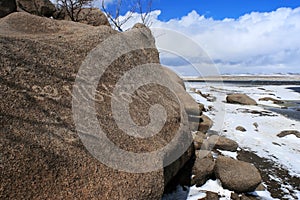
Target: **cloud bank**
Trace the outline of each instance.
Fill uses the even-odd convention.
[[[198,44],[209,57],[222,74],[226,73],[233,74],[247,74],[245,73],[258,74],[287,73],[300,73],[300,7],[295,9],[287,8],[280,8],[275,11],[262,13],[254,12],[247,14],[236,19],[230,19],[216,20],[200,15],[195,11],[193,11],[179,19],[172,19],[166,22],[158,20],[161,11],[157,10],[151,13],[151,28],[164,28],[176,31],[182,33]],[[181,58],[165,53],[161,53],[161,63],[170,66],[183,75],[191,75],[188,73],[193,71],[188,63]],[[179,41],[172,40],[172,35],[166,40],[170,39],[170,49],[186,48],[184,57],[188,57],[192,60],[205,68],[209,69],[209,66],[204,64],[199,59],[195,53],[195,49],[190,49]],[[135,14],[133,17],[123,28],[128,29],[135,23],[139,21],[139,15]],[[154,32],[154,36],[159,37]]]

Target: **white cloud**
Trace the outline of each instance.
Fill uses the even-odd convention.
[[[222,73],[300,73],[300,7],[295,9],[287,8],[280,8],[275,11],[263,13],[254,12],[244,15],[237,19],[232,19],[216,20],[199,15],[195,10],[180,19],[173,19],[166,22],[158,20],[158,16],[160,15],[160,11],[153,11],[151,14],[152,27],[157,27],[169,29],[180,32],[196,42],[211,58],[219,68]],[[175,50],[185,48],[187,56],[191,57],[195,56],[195,49],[190,49],[179,41],[172,41],[172,37],[169,37],[170,48]],[[129,23],[127,23],[125,29],[131,27],[134,23],[139,21],[139,15],[135,14]],[[174,64],[176,60],[162,58],[162,59]],[[166,58],[171,55],[162,54]],[[185,67],[182,66],[177,68],[183,69]],[[194,57],[194,63],[198,58]]]

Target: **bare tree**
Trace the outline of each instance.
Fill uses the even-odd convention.
[[[84,7],[91,7],[93,0],[57,0],[57,6],[60,10],[65,11],[68,16],[69,16],[72,21],[78,21],[78,17],[81,11]]]
[[[141,0],[137,0],[131,5],[126,7],[126,8],[130,7],[130,8],[125,17],[126,18],[121,19],[120,14],[121,11],[123,7],[122,0],[118,0],[115,5],[115,10],[114,14],[105,7],[105,0],[102,0],[102,9],[116,29],[122,32],[123,31],[121,27],[126,23],[127,23],[130,18],[132,18],[132,15],[136,12],[140,14],[141,22],[142,23],[147,26],[149,26],[150,25],[149,18],[151,10],[152,2],[152,0],[146,0],[146,4],[147,4],[146,10],[143,10],[143,4]]]
[[[143,5],[141,1],[142,0],[137,0],[137,6],[139,10],[140,17],[141,17],[142,24],[147,25],[145,26],[150,26],[150,22],[151,23],[149,20],[151,11],[152,4],[152,0],[148,0],[150,1],[146,2],[147,4],[146,10],[143,10]]]

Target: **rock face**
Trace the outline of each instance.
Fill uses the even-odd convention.
[[[191,156],[190,150],[176,161],[167,167],[150,172],[140,173],[131,173],[109,167],[98,160],[89,152],[83,142],[82,137],[95,141],[97,137],[89,133],[77,132],[77,128],[74,123],[74,117],[72,101],[72,91],[80,66],[88,53],[99,44],[100,48],[108,37],[116,36],[117,32],[106,26],[95,27],[73,22],[53,20],[28,14],[24,12],[17,12],[0,19],[0,86],[1,94],[0,135],[1,169],[0,196],[6,199],[122,199],[161,199],[165,186]],[[125,151],[138,153],[152,152],[163,147],[171,141],[175,134],[179,136],[174,142],[175,146],[170,152],[176,151],[182,147],[182,141],[189,140],[188,124],[184,123],[179,127],[181,118],[187,114],[179,108],[179,103],[170,98],[173,94],[168,89],[154,85],[146,85],[142,93],[150,99],[146,102],[142,101],[138,97],[131,102],[129,111],[133,121],[138,124],[145,125],[149,122],[149,105],[159,104],[163,105],[167,114],[166,122],[159,133],[147,139],[137,138],[126,134],[117,126],[112,114],[110,101],[112,97],[112,91],[117,81],[127,71],[145,63],[159,63],[158,52],[154,44],[154,39],[149,30],[139,29],[134,29],[121,34],[128,45],[132,42],[138,46],[138,50],[129,53],[115,59],[107,68],[99,82],[95,99],[96,114],[99,125],[105,131],[108,139]],[[116,46],[110,46],[104,49],[108,55],[114,55]],[[150,160],[144,163],[127,163],[134,166],[140,164],[147,170]],[[104,148],[112,157],[114,152]],[[80,121],[89,121],[82,117]],[[145,49],[144,45],[153,47]],[[164,159],[168,156],[159,157]]]
[[[1,18],[11,13],[16,11],[17,7],[16,6],[16,2],[13,0],[1,0],[0,3],[0,18]]]
[[[230,94],[226,97],[226,101],[229,103],[237,104],[248,105],[257,105],[256,101],[248,96],[244,94]]]
[[[221,181],[223,187],[234,191],[239,193],[250,192],[255,190],[257,186],[261,183],[261,177],[259,172],[256,167],[249,163],[232,159],[227,157],[219,156],[216,161],[215,170],[215,174],[217,178]]]
[[[18,11],[23,11],[36,15],[40,16],[51,17],[56,10],[55,6],[48,0],[16,0],[17,6]]]

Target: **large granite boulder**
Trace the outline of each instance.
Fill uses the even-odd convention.
[[[17,6],[18,11],[23,11],[36,15],[48,17],[51,17],[56,10],[55,6],[52,4],[50,0],[16,0]]]
[[[239,193],[252,192],[256,189],[259,184],[261,183],[262,179],[258,170],[255,166],[249,163],[242,161],[235,160],[231,158],[222,156],[218,156],[215,167],[215,174],[217,178],[221,181],[223,187],[234,191]]]
[[[257,102],[253,99],[248,96],[249,95],[243,94],[235,93],[237,94],[230,94],[226,97],[226,101],[229,103],[245,105],[257,105]]]
[[[11,13],[16,11],[17,7],[16,6],[16,2],[13,0],[1,0],[0,3],[0,18],[1,18]]]
[[[140,87],[141,94],[137,93],[134,97],[146,97],[142,98],[131,98],[129,109],[130,116],[134,122],[142,127],[148,124],[156,115],[151,114],[152,105],[160,104],[164,108],[166,120],[158,134],[145,138],[141,138],[126,134],[116,123],[112,110],[113,89],[117,82],[127,72],[147,63],[156,63],[159,71],[159,61],[158,52],[154,44],[154,40],[149,29],[136,29],[123,33],[119,33],[106,26],[95,27],[67,21],[60,21],[31,15],[24,12],[17,12],[0,19],[0,88],[1,92],[0,137],[1,167],[0,196],[7,199],[161,199],[165,187],[172,178],[190,158],[192,153],[191,148],[182,155],[175,155],[178,149],[185,150],[185,144],[190,138],[189,124],[185,122],[186,114],[184,109],[180,109],[178,100],[174,98],[175,94],[166,87],[150,84]],[[105,63],[102,57],[114,55],[124,46],[137,47],[137,49],[115,58],[104,71],[96,86],[96,95],[91,97],[85,88],[76,87],[76,83],[85,84],[100,74],[95,73],[87,79],[77,76],[80,70],[83,74],[88,71],[82,70],[92,52],[104,52],[97,57],[100,61],[95,69],[101,70],[101,64]],[[106,133],[106,137],[101,137],[94,132],[84,131],[89,129],[83,122],[91,123],[90,118],[78,118],[77,114],[89,115],[86,111],[87,107],[81,107],[82,111],[75,107],[80,96],[87,101],[94,100],[93,108],[95,112],[97,123],[91,125],[99,126]],[[119,155],[120,159],[116,159],[116,152],[107,146],[99,151],[98,141],[104,138],[108,139],[117,147],[125,152],[134,152],[129,155],[142,155],[163,148],[172,142],[173,146],[153,157],[144,157],[144,162],[129,162],[137,158]],[[120,36],[119,45],[114,45],[107,42],[109,37]],[[115,165],[102,163],[101,156],[105,156],[114,161]],[[162,73],[161,76],[171,83],[170,79]],[[170,165],[170,157],[176,160]],[[153,166],[158,166],[157,170],[151,170]],[[129,168],[136,171],[142,173],[133,173]],[[81,96],[74,95],[79,91]],[[125,167],[119,163],[127,164]],[[138,132],[142,135],[146,132]],[[90,51],[97,46],[96,50]]]

